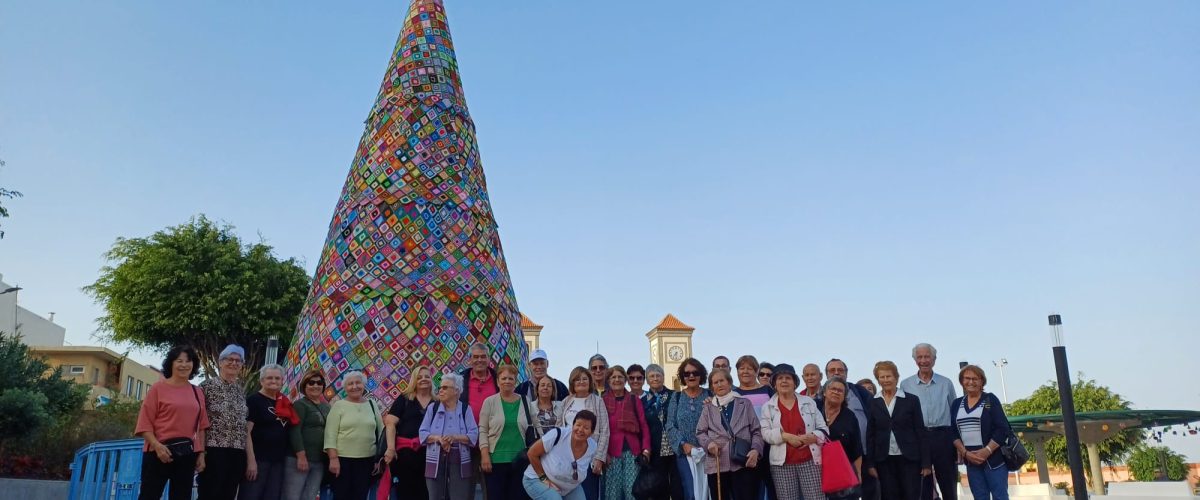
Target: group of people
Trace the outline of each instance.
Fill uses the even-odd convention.
[[[963,463],[975,499],[1007,499],[1008,472],[999,449],[1012,436],[999,399],[983,390],[987,379],[980,367],[968,364],[957,373],[962,397],[950,379],[933,371],[938,353],[930,344],[919,344],[911,350],[917,373],[902,380],[895,362],[877,362],[870,378],[849,383],[847,363],[835,358],[821,366],[760,363],[753,355],[740,356],[735,363],[720,355],[708,366],[693,358],[685,359],[674,374],[679,389],[668,388],[668,375],[660,365],[611,365],[599,354],[572,370],[565,383],[548,376],[549,359],[544,350],[532,351],[527,366],[529,380],[519,384],[516,365],[494,366],[488,345],[471,346],[466,370],[440,374],[428,365],[415,368],[404,393],[386,408],[368,396],[365,374],[353,370],[341,376],[342,397],[327,402],[329,381],[321,370],[308,371],[299,381],[294,402],[282,394],[284,368],[271,363],[258,369],[260,390],[246,397],[240,377],[245,354],[240,346],[230,345],[219,356],[220,375],[195,387],[189,382],[199,370],[195,351],[188,347],[170,349],[163,364],[164,379],[150,387],[134,432],[145,439],[140,499],[158,499],[168,485],[170,499],[190,498],[193,476],[201,499],[353,499],[373,498],[467,500],[481,484],[488,500],[700,499],[733,500],[853,499],[878,500],[957,499],[958,465]],[[822,484],[823,451],[835,441],[842,450],[831,455],[854,473],[852,486],[835,492]]]

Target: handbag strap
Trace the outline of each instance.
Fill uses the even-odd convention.
[[[719,412],[720,412],[722,423],[726,430],[729,434],[731,439],[736,439],[736,436],[733,431],[730,420],[726,418],[724,410],[722,406],[717,406]],[[736,398],[729,401],[729,407],[735,405]]]
[[[192,386],[193,391],[193,395],[197,403],[198,407],[194,431],[192,435],[198,434],[201,417],[202,412],[203,413],[204,409],[199,399],[198,394],[198,389],[194,386]]]

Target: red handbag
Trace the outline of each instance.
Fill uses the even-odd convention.
[[[829,440],[823,446],[821,451],[822,455],[821,473],[822,483],[822,491],[827,494],[842,491],[859,485],[860,481],[855,472],[842,445],[839,441]]]

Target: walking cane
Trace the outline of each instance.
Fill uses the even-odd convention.
[[[717,496],[717,500],[722,500],[723,498],[721,491],[721,486],[719,452],[719,445],[718,450],[715,455],[717,463],[716,466],[717,471],[716,472]]]

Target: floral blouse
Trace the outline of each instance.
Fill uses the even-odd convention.
[[[247,433],[247,424],[248,410],[244,388],[239,380],[228,384],[218,377],[207,379],[201,383],[211,426],[206,433],[206,448],[222,448],[245,449]]]

